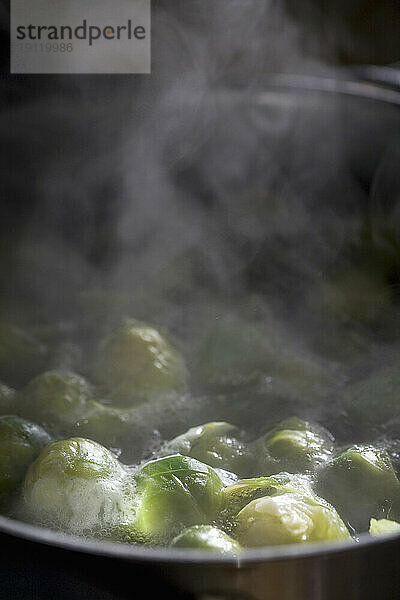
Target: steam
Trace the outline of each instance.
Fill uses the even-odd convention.
[[[17,266],[26,292],[26,273],[35,273],[28,283],[30,292],[51,311],[68,308],[77,292],[84,287],[137,289],[165,285],[162,274],[188,253],[195,255],[200,277],[210,282],[215,290],[246,291],[243,270],[269,236],[265,229],[291,236],[302,227],[308,234],[312,212],[291,195],[292,172],[298,177],[303,170],[295,140],[284,165],[281,159],[285,152],[277,138],[301,134],[307,124],[299,122],[296,114],[284,115],[279,106],[252,108],[214,91],[242,79],[248,89],[262,80],[266,71],[316,70],[315,62],[305,57],[301,49],[304,32],[272,1],[239,0],[224,6],[210,2],[174,3],[174,8],[158,2],[153,9],[153,76],[111,79],[79,78],[52,78],[35,92],[39,97],[12,110],[12,131],[9,126],[10,114],[6,114],[0,127],[13,159],[8,185],[9,194],[18,198],[29,194],[38,207],[28,224]],[[272,200],[273,210],[266,209],[265,188],[284,187],[282,200]],[[312,181],[314,170],[307,167],[308,177]],[[263,147],[272,141],[271,149]],[[303,156],[307,163],[313,157]]]
[[[115,295],[109,306],[101,308],[97,332],[111,326],[121,311],[172,330],[190,357],[201,335],[220,317],[252,320],[279,336],[282,355],[300,356],[326,366],[333,379],[338,371],[337,357],[324,352],[313,338],[326,326],[326,339],[336,333],[333,319],[318,309],[318,291],[329,273],[353,261],[342,251],[362,235],[370,185],[356,172],[368,159],[371,128],[360,126],[374,118],[366,107],[348,109],[340,97],[318,96],[300,91],[282,94],[266,85],[269,73],[330,74],[330,68],[313,58],[305,31],[273,0],[236,0],[229,2],[154,2],[152,22],[153,62],[152,76],[52,78],[33,82],[33,93],[1,117],[0,132],[12,158],[6,182],[8,196],[22,199],[21,210],[36,205],[25,219],[20,242],[15,244],[1,275],[9,282],[11,307],[28,297],[34,320],[72,318],[80,311],[82,295],[93,290]],[[373,129],[374,144],[383,149],[391,121],[389,108],[381,129]],[[362,326],[350,343],[370,344],[369,332]]]

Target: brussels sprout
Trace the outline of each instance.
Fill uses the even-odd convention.
[[[130,405],[141,400],[170,391],[181,391],[186,387],[188,375],[183,358],[170,342],[155,329],[147,324],[131,319],[126,319],[123,326],[104,339],[99,348],[96,365],[96,370],[99,381],[107,388],[110,394],[110,401],[122,405]]]
[[[268,477],[260,477],[248,479],[244,479],[232,485],[225,487],[222,491],[222,518],[227,522],[249,503],[253,500],[268,496],[280,495],[286,493],[299,493],[309,495],[313,495],[312,488],[312,481],[310,477],[306,475],[302,475],[285,473],[280,473],[276,475]]]
[[[274,388],[277,388],[280,394],[296,402],[302,406],[313,406],[321,401],[325,396],[328,388],[333,382],[333,378],[325,368],[310,359],[295,357],[290,357],[281,360],[271,372],[272,381]]]
[[[391,520],[385,519],[381,519],[377,520],[372,518],[370,521],[370,525],[369,532],[371,536],[375,536],[386,535],[394,533],[400,533],[400,523]]]
[[[395,367],[386,368],[371,376],[363,380],[352,385],[347,392],[345,399],[345,405],[351,418],[354,422],[370,426],[379,426],[400,415],[400,369]]]
[[[15,400],[15,391],[4,384],[0,383],[0,414],[9,414],[13,412],[15,407],[14,408]]]
[[[356,327],[352,328],[347,324],[330,323],[324,321],[314,334],[313,346],[316,351],[330,360],[337,361],[347,368],[353,364],[358,364],[361,356],[367,356],[371,351],[371,340],[368,336],[367,332],[363,329],[361,331]]]
[[[55,442],[46,447],[28,470],[22,487],[23,512],[32,520],[46,526],[52,527],[76,534],[88,534],[100,532],[104,535],[118,524],[127,520],[131,520],[134,513],[134,494],[127,471],[111,452],[99,444],[82,438],[73,438]]]
[[[34,378],[24,389],[21,395],[18,410],[22,415],[55,429],[60,432],[68,433],[73,425],[84,415],[88,408],[88,402],[93,393],[92,388],[84,378],[74,373],[65,371],[48,371]]]
[[[391,287],[385,280],[384,276],[376,271],[371,276],[371,272],[366,272],[360,269],[349,269],[324,284],[319,291],[319,305],[324,313],[334,317],[344,324],[352,324],[356,323],[366,326],[377,326],[391,309],[392,295]]]
[[[221,492],[224,487],[219,477],[211,467],[189,457],[179,455],[175,455],[148,462],[139,471],[136,476],[139,503],[132,532],[133,540],[152,543],[166,543],[184,528],[199,524],[208,524],[216,517],[221,505]]]
[[[25,420],[16,416],[2,416],[0,419],[0,495],[12,492],[21,481],[27,468],[39,454],[43,447],[50,443],[51,439],[44,429],[35,424]]]
[[[102,444],[117,453],[125,463],[131,463],[137,461],[137,457],[149,452],[159,441],[159,432],[148,422],[144,421],[141,414],[137,414],[136,409],[122,409],[101,404],[91,400],[88,404],[88,409],[70,430],[71,435],[88,438]]]
[[[224,532],[217,528],[206,525],[197,525],[186,529],[172,540],[171,546],[178,548],[189,548],[214,552],[220,554],[233,554],[239,552],[241,548],[240,544]]]
[[[387,437],[387,435],[383,435],[375,441],[374,445],[387,451],[392,464],[397,476],[399,476],[400,470],[400,439],[397,438]],[[398,433],[398,423],[394,421],[392,425],[393,429],[392,434],[397,435]],[[390,431],[389,426],[385,431]]]
[[[138,456],[150,456],[160,445],[160,440],[170,438],[178,429],[185,430],[193,420],[198,421],[206,413],[211,411],[211,401],[207,398],[200,398],[174,392],[153,399],[149,402],[145,402],[137,406],[122,408],[100,403],[95,401],[88,401],[88,410],[81,416],[72,430],[73,434],[82,437],[87,437],[114,449],[121,448],[124,462],[130,463],[137,462]],[[168,442],[157,452],[157,456],[165,456],[181,452],[177,449],[168,448]]]
[[[76,323],[60,322],[45,324],[35,328],[35,333],[36,337],[46,344],[49,354],[49,358],[46,364],[46,370],[79,371],[86,366],[86,356],[88,353],[88,347],[91,342],[91,338],[85,335],[85,332],[78,328]],[[79,337],[79,343],[76,341]]]
[[[123,409],[119,409],[103,405],[95,401],[89,401],[87,409],[71,429],[74,435],[90,439],[110,448],[122,450],[122,448],[130,443],[136,431],[134,427],[134,413]]]
[[[276,354],[273,342],[268,335],[255,324],[232,320],[220,321],[204,341],[200,348],[197,359],[196,372],[201,385],[215,390],[223,390],[245,385],[257,379],[260,374],[267,372],[276,361]]]
[[[334,540],[349,539],[350,535],[345,525],[334,508],[324,500],[315,496],[309,496],[297,493],[285,493],[285,494],[260,498],[252,501],[243,508],[236,517],[234,527],[235,534],[242,545],[251,547]]]
[[[45,425],[59,436],[74,436],[88,438],[117,451],[123,451],[125,459],[131,461],[145,448],[154,442],[154,426],[150,427],[140,415],[136,415],[135,409],[122,409],[103,404],[93,399],[95,392],[94,388],[81,376],[71,372],[55,371],[49,371],[37,377],[28,384],[21,394],[18,404],[18,412]]]
[[[178,453],[190,456],[215,468],[223,469],[237,474],[242,477],[253,470],[253,464],[254,460],[251,456],[249,450],[244,443],[239,440],[240,432],[238,428],[228,423],[222,422],[213,422],[191,428],[185,433],[177,437],[166,444],[162,450],[164,454]]]
[[[214,468],[215,471],[221,480],[224,485],[225,486],[229,486],[237,483],[240,479],[236,474],[230,471],[224,470],[225,469]]]
[[[331,435],[323,428],[301,420],[293,417],[282,422],[260,440],[255,443],[256,447],[260,449],[261,460],[260,469],[266,476],[280,471],[297,472],[312,471],[329,459],[333,448],[333,440]]]
[[[18,387],[42,370],[47,356],[47,348],[35,338],[21,329],[4,322],[0,322],[0,378],[8,385]]]
[[[395,515],[399,514],[400,492],[400,484],[397,478],[388,454],[385,450],[376,448],[372,446],[354,446],[337,455],[318,473],[317,490],[319,494],[334,504],[343,518],[351,524],[356,530],[363,531],[368,529],[369,520],[371,516],[378,518],[385,516],[390,511]]]

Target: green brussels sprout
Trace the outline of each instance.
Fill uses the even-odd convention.
[[[73,425],[84,415],[88,408],[88,403],[93,393],[93,389],[83,377],[74,373],[66,371],[48,371],[31,380],[20,395],[18,411],[25,417],[30,418],[61,433],[68,433]]]
[[[394,533],[400,533],[400,523],[391,520],[385,519],[381,519],[377,520],[372,518],[370,521],[370,525],[369,532],[371,536],[388,535]]]
[[[242,476],[252,471],[254,461],[246,445],[240,441],[240,432],[238,428],[226,422],[211,422],[190,429],[185,433],[175,438],[166,444],[162,450],[163,454],[170,454],[177,453],[189,456],[207,464],[213,467],[229,471]]]
[[[325,396],[329,387],[333,382],[333,377],[329,374],[328,370],[316,362],[307,358],[289,357],[278,362],[275,369],[271,370],[271,377],[273,386],[278,390],[280,394],[292,400],[302,406],[313,406],[321,401]]]
[[[218,323],[202,343],[198,353],[196,368],[197,376],[201,386],[207,388],[218,391],[243,386],[255,381],[260,375],[269,371],[276,361],[276,352],[273,343],[266,333],[255,324],[232,320],[225,320]]]
[[[136,541],[152,543],[167,543],[184,528],[199,524],[208,524],[215,518],[219,511],[221,503],[221,492],[224,486],[217,474],[211,467],[189,457],[179,455],[175,455],[147,462],[136,475],[137,487],[139,502],[132,531],[132,538]]]
[[[76,323],[62,322],[57,322],[53,323],[46,323],[39,325],[34,329],[34,333],[37,338],[47,346],[49,359],[46,364],[46,370],[79,371],[85,364],[84,358],[87,353],[91,338],[80,328],[79,329]],[[79,336],[80,343],[76,342]]]
[[[51,439],[45,430],[37,425],[16,416],[8,415],[0,417],[0,496],[14,491],[17,486],[23,478],[26,470],[39,454],[43,447],[50,443]]]
[[[38,341],[37,339],[21,329],[4,322],[0,322],[0,377],[6,384],[14,387],[18,387],[23,384],[43,369],[48,354],[46,346]]]
[[[353,421],[360,424],[370,426],[379,426],[400,415],[400,370],[395,367],[390,367],[382,370],[351,386],[345,396],[345,405],[350,416]]]
[[[88,409],[70,429],[70,435],[84,437],[100,443],[115,452],[123,462],[128,463],[136,462],[138,456],[149,453],[159,441],[159,432],[150,421],[146,421],[136,408],[125,409],[104,405],[91,399],[88,403]]]
[[[350,539],[350,535],[345,525],[334,508],[327,502],[321,498],[295,493],[285,493],[280,495],[259,498],[252,501],[239,512],[234,522],[234,532],[240,543],[244,546],[251,547],[312,542]]]
[[[297,472],[312,471],[328,460],[331,456],[333,448],[333,438],[327,431],[320,427],[301,420],[296,417],[292,417],[282,422],[260,440],[256,441],[255,445],[260,451],[260,469],[266,476],[280,471]]]
[[[196,525],[186,529],[175,537],[171,543],[171,547],[180,548],[189,548],[214,552],[220,554],[235,554],[241,550],[241,545],[227,534],[216,527],[205,525]]]
[[[347,368],[351,365],[358,364],[361,356],[368,356],[371,351],[371,340],[368,336],[367,332],[363,329],[361,331],[355,327],[351,328],[348,324],[329,323],[324,321],[322,326],[315,331],[313,342],[314,349],[323,356],[331,360],[337,361]]]
[[[383,435],[375,441],[374,445],[387,451],[392,464],[397,476],[399,476],[400,470],[400,439],[393,437],[388,437],[388,435]],[[392,434],[397,435],[398,433],[398,424],[395,420],[392,424]],[[389,426],[386,430],[388,434],[390,431]]]
[[[225,486],[229,486],[237,483],[240,479],[235,473],[222,469],[218,468],[214,468],[215,471],[221,480],[224,485]]]
[[[222,504],[221,515],[224,522],[229,524],[233,516],[237,515],[243,508],[253,500],[268,496],[280,495],[286,493],[299,493],[307,495],[313,495],[312,486],[312,480],[310,476],[304,475],[284,473],[280,473],[276,475],[268,477],[260,477],[242,480],[226,487],[222,491]]]
[[[96,442],[81,438],[73,438],[55,442],[47,446],[29,468],[24,480],[22,490],[22,512],[31,520],[40,524],[75,534],[94,534],[99,532],[104,535],[120,523],[132,519],[135,505],[133,486],[129,485],[130,481],[128,472],[112,453]]]
[[[165,337],[152,327],[144,323],[131,319],[126,319],[122,327],[103,340],[99,347],[96,365],[96,370],[99,381],[103,384],[109,392],[110,402],[122,405],[130,405],[147,398],[172,391],[181,391],[186,388],[188,376],[187,370],[182,356]]]
[[[349,269],[323,284],[316,299],[322,312],[333,317],[344,324],[353,325],[357,323],[363,326],[377,326],[385,317],[387,312],[391,310],[392,298],[392,289],[382,274],[375,270],[372,274],[360,269]]]
[[[89,401],[87,409],[75,424],[70,430],[75,435],[93,440],[105,446],[110,449],[122,451],[124,447],[131,443],[137,430],[134,426],[134,412],[103,405],[95,401]]]
[[[94,399],[95,390],[82,376],[66,371],[48,371],[38,376],[25,387],[18,400],[18,413],[37,421],[46,426],[59,437],[70,436],[88,438],[116,451],[124,453],[124,460],[132,461],[145,448],[154,442],[154,427],[150,427],[140,415],[136,415],[135,409],[122,409],[103,404]]]
[[[15,407],[15,395],[17,394],[14,392],[16,391],[1,383],[0,384],[0,414],[9,414],[13,412]]]
[[[338,454],[319,472],[316,489],[319,494],[334,504],[343,518],[359,531],[367,531],[371,516],[378,518],[385,516],[390,511],[395,515],[399,514],[400,492],[400,484],[397,478],[388,454],[385,450],[370,446],[354,446]]]

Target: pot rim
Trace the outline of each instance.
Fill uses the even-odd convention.
[[[335,95],[349,96],[359,99],[363,99],[387,103],[393,105],[400,106],[400,70],[392,69],[385,67],[366,67],[335,70],[323,75],[302,75],[293,73],[276,74],[272,73],[265,76],[262,81],[251,85],[238,81],[228,90],[228,95],[232,95],[232,91],[243,97],[254,96],[257,102],[263,103],[268,100],[268,92],[273,91],[285,91],[293,89],[304,93],[308,92]],[[227,95],[225,87],[223,94]]]
[[[22,540],[39,543],[43,545],[71,551],[123,560],[129,562],[167,564],[175,563],[184,564],[196,564],[217,565],[222,564],[238,568],[261,562],[275,562],[285,560],[294,560],[323,557],[358,551],[375,546],[400,542],[400,533],[372,537],[367,533],[362,533],[357,540],[334,542],[312,542],[300,546],[295,544],[278,546],[270,546],[254,549],[245,549],[237,555],[213,555],[204,550],[197,550],[168,548],[152,548],[141,545],[131,545],[117,542],[99,541],[71,535],[29,524],[6,517],[0,515],[0,532],[5,533]]]

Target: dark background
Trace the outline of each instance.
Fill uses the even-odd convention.
[[[400,2],[393,0],[378,1],[370,0],[292,0],[276,1],[270,0],[269,6],[285,6],[285,12],[294,22],[298,28],[299,46],[304,64],[274,62],[266,55],[264,64],[251,53],[229,52],[215,60],[215,70],[212,76],[218,81],[238,76],[242,79],[255,77],[249,66],[255,57],[258,77],[269,70],[309,71],[309,62],[333,66],[364,64],[393,65],[400,62]],[[38,164],[38,153],[46,161],[51,139],[42,139],[42,145],[38,147],[36,138],[34,150],[29,145],[33,132],[28,127],[25,132],[26,147],[21,147],[21,131],[16,136],[11,129],[4,130],[4,121],[12,120],[14,115],[10,110],[22,104],[27,105],[37,99],[53,103],[55,95],[70,96],[82,94],[83,88],[87,103],[106,101],[122,90],[128,90],[131,96],[137,94],[144,83],[148,84],[148,77],[139,75],[85,76],[9,75],[9,5],[3,2],[0,7],[0,115],[4,116],[2,132],[2,149],[0,153],[0,166],[2,173],[0,191],[0,231],[20,230],[33,211],[36,200],[32,184]],[[157,34],[157,14],[171,15],[184,29],[208,36],[213,23],[213,0],[152,0],[152,6],[154,29],[152,39],[152,79],[168,78],[169,74],[163,70],[163,53],[165,48]],[[265,15],[256,14],[259,30],[265,28],[266,34],[271,29],[270,12],[266,11]],[[220,24],[216,29],[221,39],[230,37],[229,25]],[[109,214],[100,214],[98,218],[100,223],[109,218]],[[244,44],[252,38],[243,30]],[[15,186],[15,179],[20,179],[19,184]],[[159,20],[162,26],[164,17]]]

